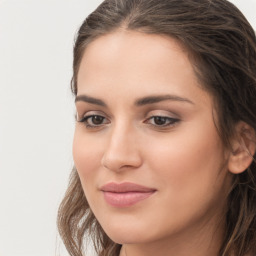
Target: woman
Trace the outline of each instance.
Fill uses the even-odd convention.
[[[59,211],[58,222],[60,233],[71,256],[83,255],[83,244],[85,236],[91,237],[98,255],[142,256],[159,255],[228,256],[256,255],[256,166],[255,162],[256,140],[256,46],[255,33],[239,10],[226,0],[106,0],[86,19],[79,30],[74,49],[72,89],[75,96],[77,119],[73,149],[75,167],[71,175],[70,184]]]

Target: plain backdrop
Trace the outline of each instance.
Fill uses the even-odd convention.
[[[72,73],[72,50],[75,33],[81,23],[90,12],[94,10],[101,1],[97,0],[0,0],[0,256],[62,256],[67,255],[58,235],[56,227],[56,218],[58,206],[62,198],[68,182],[68,177],[73,164],[72,155],[72,136],[74,128],[74,106],[69,84]],[[256,0],[237,0],[233,2],[241,9],[256,30]]]

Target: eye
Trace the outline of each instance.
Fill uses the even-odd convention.
[[[146,123],[159,127],[166,127],[175,125],[178,121],[179,123],[179,119],[175,118],[168,117],[164,116],[153,116],[149,118],[146,121]]]
[[[85,116],[80,120],[78,121],[85,124],[87,128],[92,128],[101,127],[101,126],[109,123],[108,119],[103,116],[99,115],[87,115],[89,116]]]

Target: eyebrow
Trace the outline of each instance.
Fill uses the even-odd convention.
[[[75,101],[76,102],[81,101],[97,105],[105,107],[107,107],[107,104],[103,101],[100,99],[95,98],[87,95],[78,95],[80,96],[76,96]]]
[[[173,101],[183,102],[193,104],[195,103],[190,100],[176,95],[172,95],[168,94],[169,95],[157,95],[149,96],[137,99],[135,102],[135,106],[141,106],[145,105],[152,104],[168,100]],[[107,105],[103,100],[86,95],[78,95],[80,96],[76,96],[75,102],[81,101],[97,105],[105,107],[107,107]]]
[[[159,102],[168,100],[182,102],[193,104],[195,103],[186,98],[181,97],[176,95],[171,95],[167,94],[169,95],[150,96],[144,97],[139,99],[135,101],[135,105],[138,106],[140,106],[150,104],[157,103]]]

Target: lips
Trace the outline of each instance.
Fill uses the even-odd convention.
[[[136,184],[132,183],[126,182],[119,184],[111,182],[101,187],[100,189],[103,193],[104,194],[104,198],[109,205],[116,207],[128,207],[138,203],[139,202],[146,199],[152,195],[156,192],[156,189],[150,188]]]

